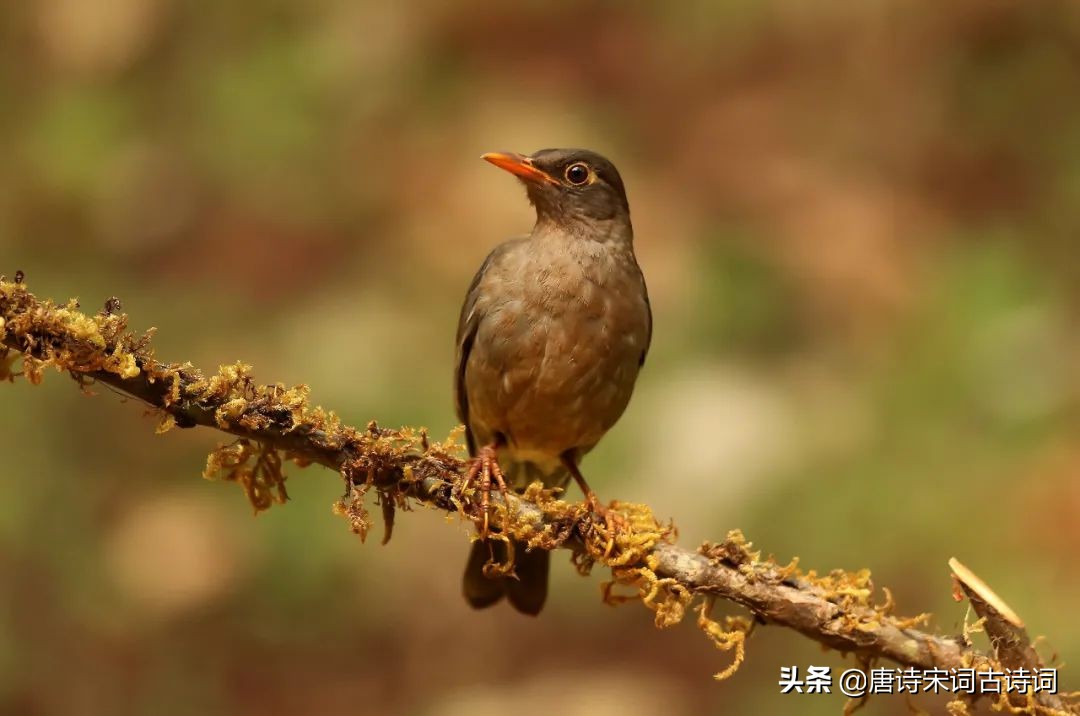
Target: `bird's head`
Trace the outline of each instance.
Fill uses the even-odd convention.
[[[622,179],[614,165],[607,159],[592,151],[580,149],[544,149],[529,155],[510,153],[490,153],[483,155],[483,159],[517,176],[525,185],[529,199],[536,209],[539,223],[551,222],[568,227],[615,224],[629,226],[629,208]]]

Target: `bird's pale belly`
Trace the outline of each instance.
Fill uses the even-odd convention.
[[[629,402],[648,335],[644,306],[614,309],[609,302],[594,303],[585,311],[523,310],[524,302],[509,301],[482,323],[466,372],[472,423],[482,440],[492,440],[497,433],[504,435],[516,459],[547,463],[567,450],[587,451],[616,423]]]

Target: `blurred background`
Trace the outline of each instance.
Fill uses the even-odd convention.
[[[0,26],[0,273],[24,270],[34,293],[62,300],[77,295],[89,312],[116,294],[139,331],[156,325],[158,356],[211,368],[243,358],[263,381],[311,384],[314,398],[352,423],[423,424],[442,437],[455,425],[450,389],[457,310],[474,270],[497,241],[530,229],[533,215],[516,181],[478,159],[483,151],[584,145],[613,158],[625,178],[656,318],[653,350],[627,414],[584,465],[601,496],[646,502],[677,523],[689,546],[738,526],[764,551],[818,569],[869,567],[907,615],[932,610],[934,630],[958,633],[965,608],[950,601],[949,556],[966,562],[1024,617],[1044,656],[1071,663],[1061,682],[1080,688],[1080,567],[1080,319],[1080,5],[1048,1],[680,2],[384,2],[345,0],[180,3],[175,0],[41,0],[3,5]],[[554,562],[552,599],[538,621],[499,608],[474,614],[458,595],[468,530],[426,510],[402,516],[390,545],[362,544],[329,509],[341,490],[337,476],[318,469],[290,470],[290,504],[253,518],[239,489],[199,479],[207,451],[224,437],[203,429],[154,436],[155,419],[101,387],[88,399],[65,376],[51,375],[43,386],[0,385],[0,712],[7,714],[587,714],[840,713],[844,697],[779,695],[781,665],[853,665],[776,626],[756,631],[741,671],[720,685],[709,677],[728,663],[691,624],[659,632],[640,604],[613,609],[599,603],[601,574],[577,578],[563,553]],[[862,713],[906,714],[904,700],[877,698]]]

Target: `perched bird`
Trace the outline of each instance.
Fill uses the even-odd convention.
[[[465,428],[471,462],[468,479],[480,484],[485,519],[480,537],[486,537],[488,500],[492,485],[519,490],[538,479],[548,487],[564,487],[574,476],[594,513],[606,513],[578,470],[579,462],[617,421],[627,406],[651,340],[652,316],[644,278],[635,258],[629,208],[622,180],[613,163],[593,152],[579,149],[544,149],[529,156],[507,153],[487,153],[482,158],[521,179],[538,218],[529,236],[503,242],[488,255],[470,285],[460,315],[457,337],[455,388],[457,413]],[[483,567],[490,559],[505,560],[505,542],[481,539],[473,543],[464,578],[464,596],[475,609],[492,605],[505,596],[518,611],[535,615],[541,610],[547,595],[549,552],[515,548],[515,576],[487,578]]]

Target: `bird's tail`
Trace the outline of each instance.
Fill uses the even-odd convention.
[[[547,598],[550,552],[542,549],[527,550],[525,543],[514,541],[514,571],[512,575],[490,578],[484,575],[483,566],[490,561],[504,565],[508,559],[506,542],[498,539],[476,541],[472,544],[463,579],[463,591],[468,604],[477,609],[492,606],[505,597],[516,610],[524,614],[537,615],[541,610]],[[536,480],[541,480],[548,486],[565,484],[570,474],[560,467],[557,473],[543,471],[533,463],[508,463],[503,470],[509,484],[522,488]]]
[[[513,607],[519,612],[530,615],[538,615],[547,598],[550,555],[548,551],[539,549],[528,551],[523,543],[515,542],[514,575],[489,578],[483,572],[484,565],[490,560],[500,563],[506,562],[506,544],[500,540],[478,540],[472,544],[463,580],[463,590],[466,599],[471,606],[478,609],[494,605],[505,596]]]

